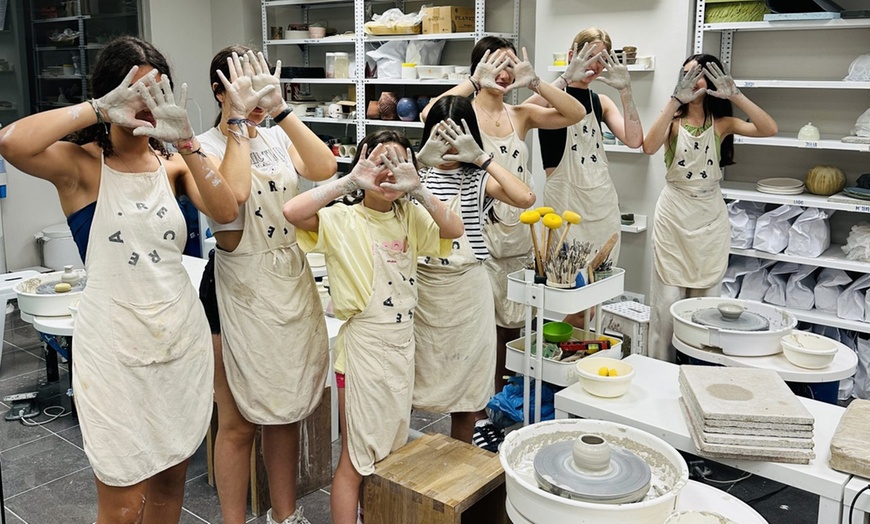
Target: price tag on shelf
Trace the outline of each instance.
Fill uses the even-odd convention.
[[[866,213],[870,213],[870,205],[855,205],[855,211],[858,212]]]
[[[802,199],[794,199],[793,202],[794,205],[802,206],[805,205],[805,201]]]
[[[807,141],[805,142],[804,142],[802,147],[808,148],[812,148],[814,149],[819,147],[818,142],[812,141]]]

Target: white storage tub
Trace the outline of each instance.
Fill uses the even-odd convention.
[[[545,382],[559,386],[569,386],[579,380],[575,365],[577,361],[564,362],[543,358],[543,371],[541,378]],[[511,371],[523,374],[525,369],[524,364],[525,338],[523,337],[507,343],[506,362],[506,368]],[[611,348],[602,350],[589,355],[589,357],[595,356],[608,357],[618,359],[622,359],[622,341],[618,339],[608,336],[599,337],[592,333],[587,336],[587,332],[575,327],[572,338],[580,340],[589,339],[605,339],[611,341]],[[531,344],[536,345],[537,335],[534,331],[531,335]],[[532,367],[536,366],[535,356],[533,353],[529,362]]]

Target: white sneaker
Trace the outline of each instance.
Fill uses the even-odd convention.
[[[267,512],[267,524],[311,524],[310,521],[303,516],[303,508],[299,505],[296,510],[293,514],[283,521],[279,523],[273,520],[272,515],[272,511],[270,508]]]

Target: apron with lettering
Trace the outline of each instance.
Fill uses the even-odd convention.
[[[99,192],[88,244],[86,267],[89,281],[82,294],[74,329],[73,387],[82,430],[85,451],[99,481],[111,486],[131,486],[184,461],[199,448],[211,420],[214,364],[209,327],[195,288],[182,265],[182,253],[186,240],[186,224],[170,185],[164,165],[149,173],[121,173],[106,166],[103,159]]]
[[[507,274],[532,266],[532,242],[529,227],[519,221],[519,217],[523,210],[500,201],[494,201],[492,208],[498,221],[491,221],[488,216],[483,228],[483,234],[490,256],[484,263],[493,291],[497,325],[509,328],[521,327],[524,323],[525,317],[524,305],[507,299]],[[528,148],[515,132],[503,137],[494,137],[481,133],[484,150],[494,154],[494,160],[532,188],[531,174],[528,168]],[[513,125],[508,112],[508,121]]]
[[[415,281],[415,255],[411,249],[406,235],[404,252],[389,249],[372,237],[374,262],[372,295],[364,310],[350,318],[341,327],[346,353],[346,416],[349,454],[355,469],[362,475],[369,475],[374,472],[374,464],[407,442],[411,411],[415,348],[413,319],[417,300],[417,287]],[[394,207],[400,220],[405,221],[398,207]]]
[[[607,157],[601,141],[602,130],[592,110],[581,121],[567,128],[565,149],[559,164],[547,178],[544,195],[544,203],[560,214],[567,210],[577,212],[581,217],[581,224],[571,226],[566,241],[591,241],[594,250],[598,249],[615,233],[620,234],[621,228],[618,196],[608,171]],[[618,259],[620,244],[618,240],[610,256],[615,266]]]
[[[657,202],[652,234],[654,267],[665,284],[690,288],[708,288],[719,283],[726,270],[730,248],[730,226],[719,183],[722,178],[716,146],[715,126],[714,122],[696,138],[680,122],[675,154],[666,176],[666,184]]]
[[[251,194],[245,207],[245,226],[241,241],[233,252],[216,249],[215,272],[223,349],[223,357],[228,383],[241,414],[251,423],[271,425],[292,423],[306,418],[320,403],[329,366],[328,337],[320,299],[306,257],[296,243],[295,228],[287,223],[282,213],[283,204],[296,194],[297,178],[294,170],[280,162],[272,173],[253,168]]]
[[[486,271],[476,258],[466,234],[453,241],[453,249],[448,259],[425,257],[418,264],[419,297],[414,322],[416,344],[413,401],[414,408],[438,413],[479,411],[483,409],[491,396],[496,363],[496,328],[490,284]],[[448,201],[449,208],[460,216],[462,188],[459,193]]]

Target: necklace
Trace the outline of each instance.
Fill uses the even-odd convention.
[[[478,104],[476,104],[479,109],[492,121],[494,122],[496,127],[500,127],[500,120],[502,115],[504,114],[505,110],[504,106],[502,106],[502,110],[499,113],[498,119],[493,118],[491,114]]]

